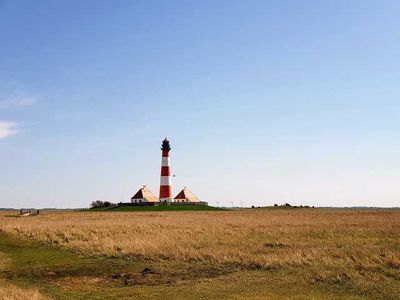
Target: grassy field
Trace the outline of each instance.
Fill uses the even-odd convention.
[[[88,212],[46,212],[35,217],[17,218],[7,216],[10,212],[0,213],[0,257],[4,262],[0,271],[0,287],[5,286],[18,292],[56,299],[280,299],[397,299],[400,294],[400,211],[392,210],[258,209],[205,212]]]

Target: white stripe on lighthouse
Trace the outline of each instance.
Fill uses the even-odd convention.
[[[168,157],[162,157],[162,165],[160,166],[170,166],[170,158]]]
[[[161,180],[160,185],[163,186],[167,186],[172,184],[171,177],[172,176],[161,176]]]

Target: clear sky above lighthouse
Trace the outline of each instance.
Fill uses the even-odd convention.
[[[0,207],[84,207],[94,200],[127,201],[144,183],[158,196],[161,156],[161,141],[165,136],[170,139],[174,195],[186,185],[200,198],[214,205],[268,205],[285,202],[321,206],[400,206],[400,148],[400,1],[191,1],[32,1],[0,1]]]

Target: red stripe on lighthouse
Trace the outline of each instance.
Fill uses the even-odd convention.
[[[163,198],[172,198],[172,187],[171,185],[168,185],[164,186],[160,186],[160,195],[160,199]],[[161,196],[162,194],[164,196],[162,197]]]
[[[161,176],[170,176],[171,174],[170,167],[168,166],[162,166],[161,169]]]

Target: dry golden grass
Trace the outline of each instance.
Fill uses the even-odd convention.
[[[89,255],[103,254],[107,255],[138,256],[154,261],[197,262],[212,266],[227,266],[234,269],[255,270],[274,270],[288,272],[293,272],[315,285],[322,284],[353,289],[359,292],[367,293],[380,285],[386,285],[388,289],[387,294],[392,295],[400,291],[395,285],[400,279],[400,211],[388,210],[375,211],[304,209],[260,209],[250,210],[219,212],[163,212],[141,213],[84,212],[44,213],[36,217],[24,218],[7,218],[0,215],[0,230],[24,237],[66,247],[78,249]]]
[[[2,281],[0,281],[0,299],[3,300],[21,300],[25,299],[34,300],[44,300],[49,298],[42,296],[38,291],[36,291],[22,289],[8,283],[6,283]]]
[[[21,236],[69,247],[80,249],[87,253],[134,255],[155,259],[160,259],[230,263],[246,267],[277,268],[287,265],[296,266],[311,266],[316,264],[330,269],[339,266],[347,265],[361,269],[371,269],[385,267],[398,269],[400,252],[400,212],[394,211],[359,211],[283,210],[248,210],[246,211],[202,213],[201,212],[119,213],[78,212],[74,213],[44,213],[38,217],[24,218],[0,218],[0,229]]]
[[[44,300],[49,298],[45,297],[37,291],[35,290],[28,290],[22,289],[8,283],[6,283],[2,281],[0,281],[0,299],[3,300],[21,300],[25,299],[36,300]]]

